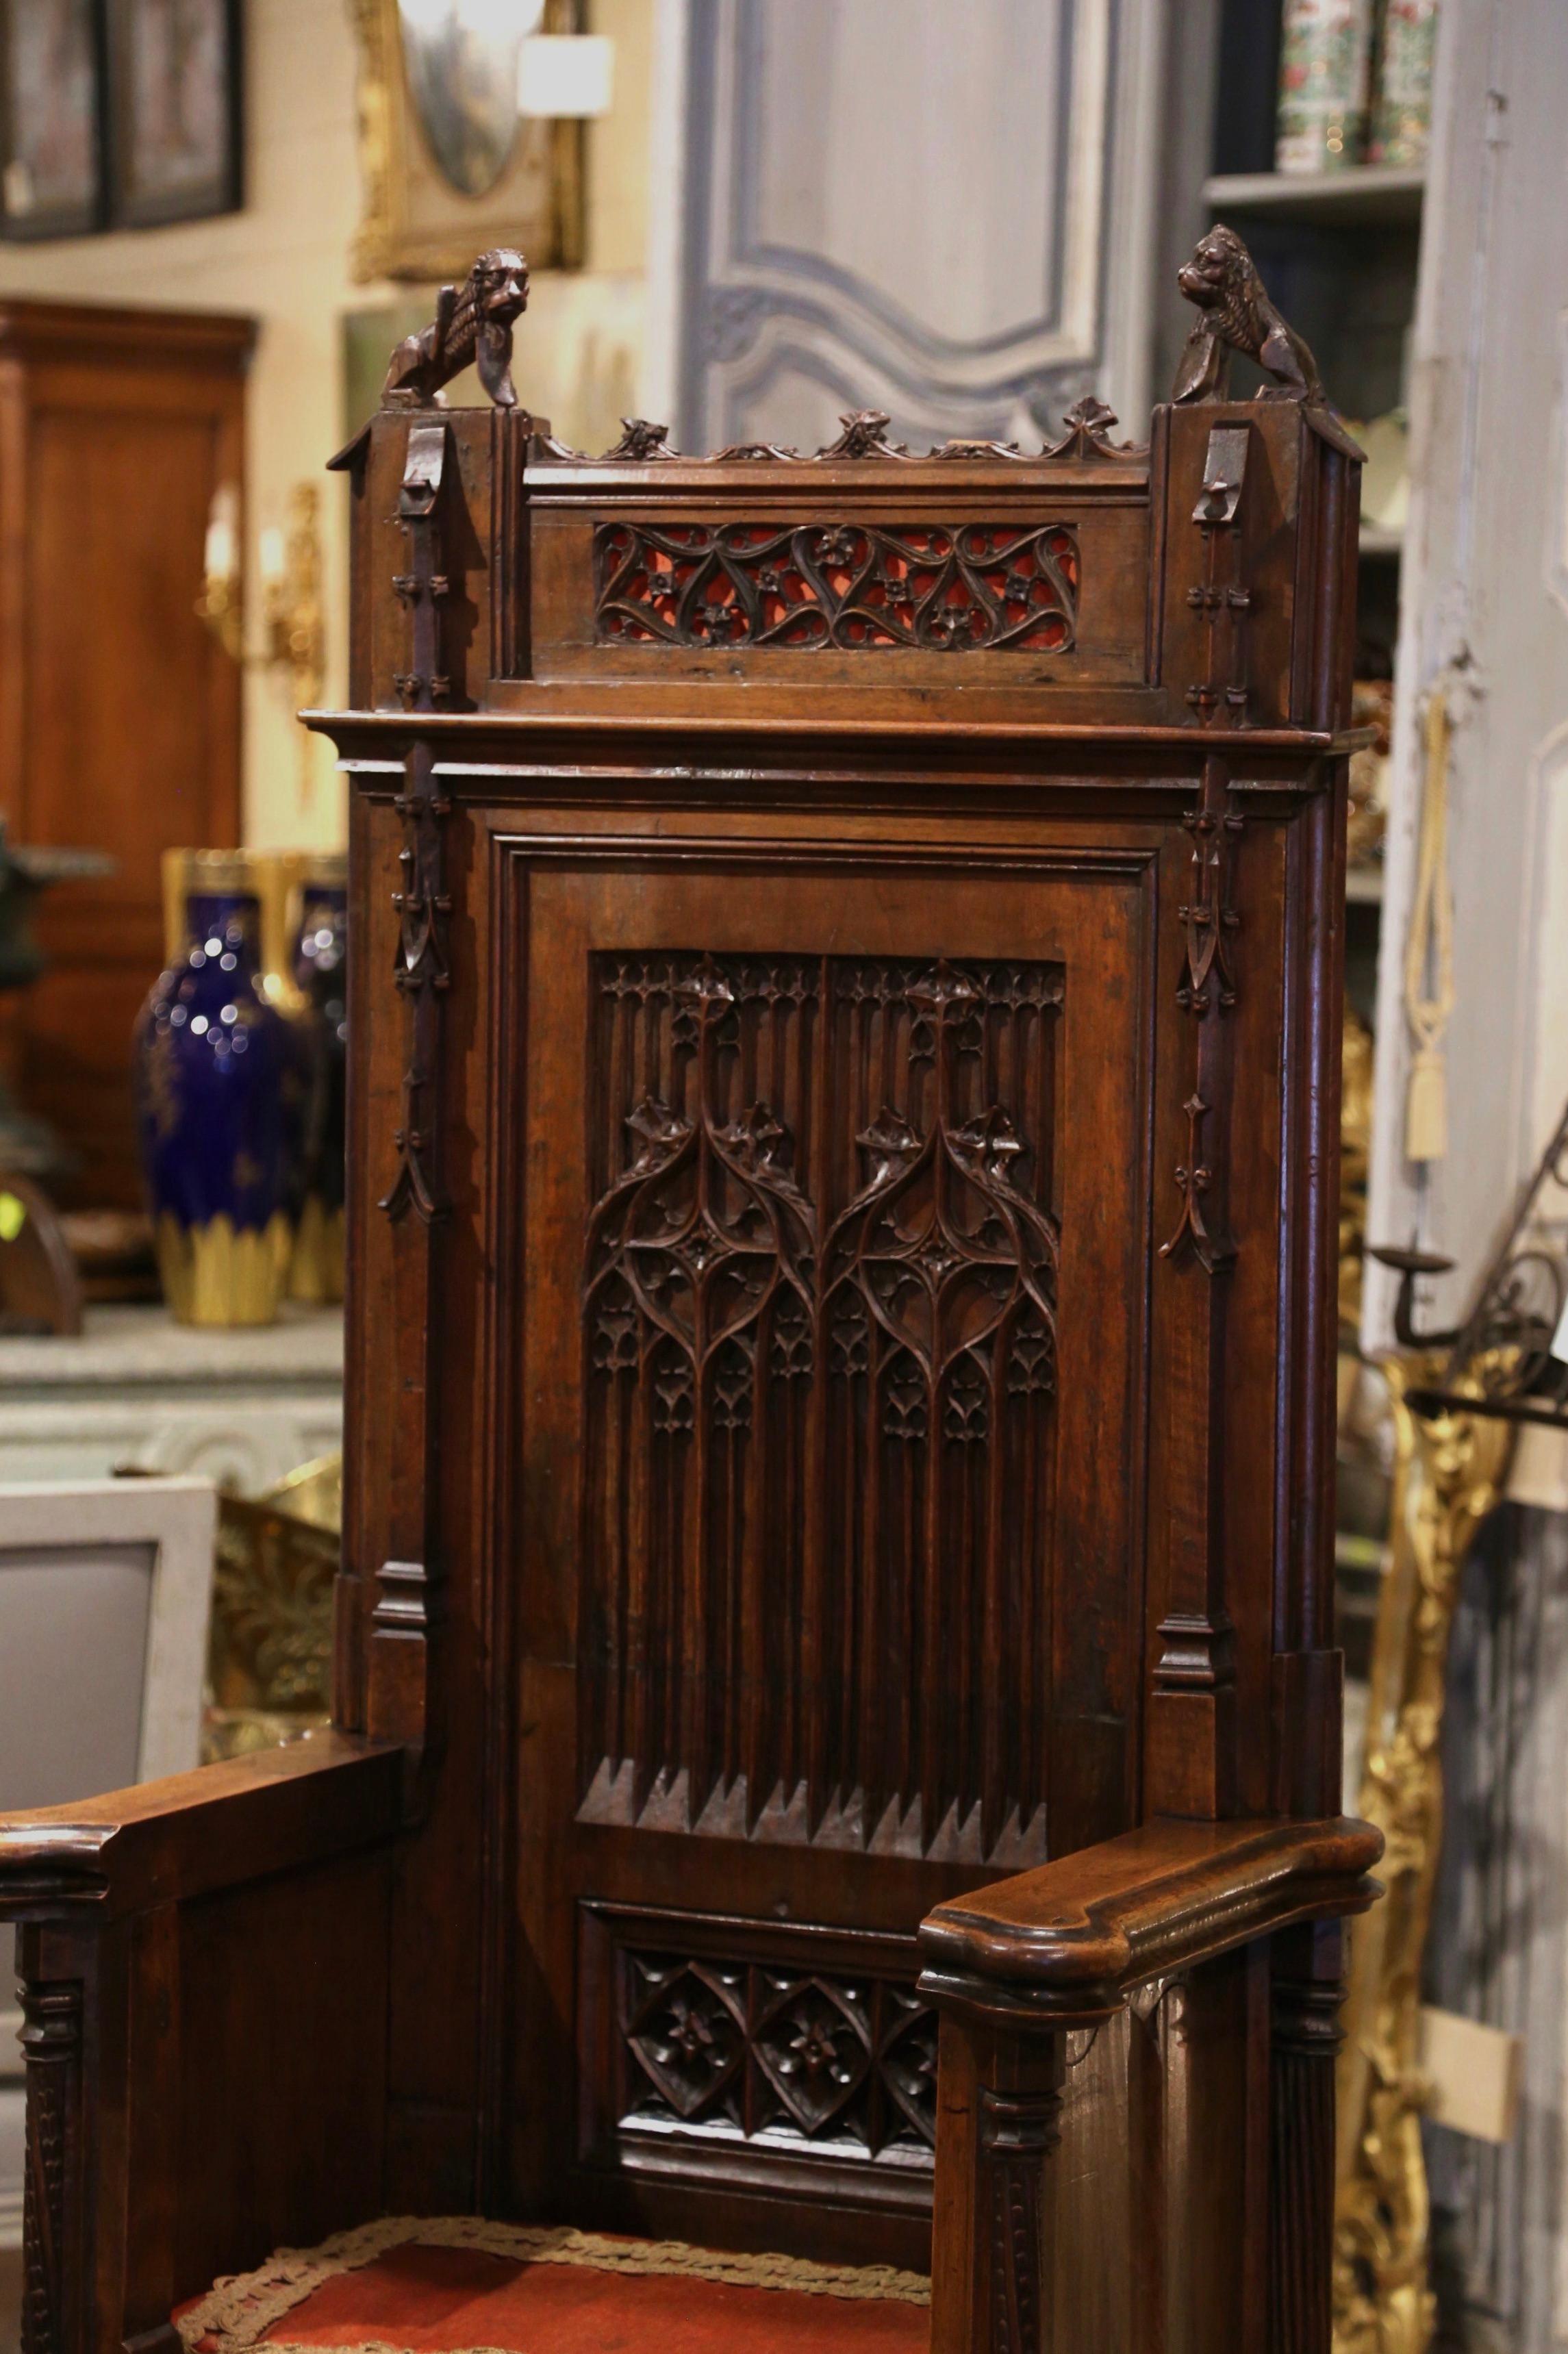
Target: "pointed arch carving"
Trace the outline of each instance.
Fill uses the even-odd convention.
[[[1059,1252],[1051,1163],[1059,968],[690,954],[599,958],[593,995],[593,1199],[585,1238],[581,1649],[583,1818],[664,1829],[1004,1862],[1045,1852],[1050,1516]],[[1013,1705],[989,1705],[980,1663],[1000,1645],[1018,1681]],[[1022,1517],[1001,1507],[1020,1491],[1036,1500]]]

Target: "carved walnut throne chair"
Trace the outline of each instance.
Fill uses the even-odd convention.
[[[1356,456],[1277,313],[1270,394],[1225,398],[1225,344],[1248,342],[1246,302],[1218,312],[1201,255],[1182,282],[1204,307],[1178,391],[1138,447],[1090,400],[1042,454],[961,442],[914,460],[866,413],[814,458],[754,446],[688,461],[640,422],[602,459],[578,456],[514,403],[504,342],[524,281],[505,255],[400,356],[383,410],[341,461],[353,497],[352,709],[324,720],[352,780],[353,991],[347,1493],[330,1734],[0,1829],[0,1916],[18,1923],[29,2105],[26,2326],[31,2354],[94,2354],[192,2340],[310,2342],[314,2297],[348,2338],[397,2340],[387,2278],[550,2281],[566,2318],[504,2344],[896,2346],[1003,2354],[1327,2354],[1340,1925],[1372,1900],[1377,1835],[1340,1817],[1340,1681],[1330,1585],[1342,867],[1358,495]],[[492,408],[440,404],[482,320]],[[586,2274],[613,2319],[595,2340],[572,2298]],[[315,2268],[270,2255],[346,2235]]]

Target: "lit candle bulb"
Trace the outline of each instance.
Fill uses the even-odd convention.
[[[223,485],[214,493],[205,538],[204,570],[207,579],[230,580],[238,574],[237,493],[231,485]]]

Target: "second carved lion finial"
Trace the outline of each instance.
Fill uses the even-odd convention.
[[[382,407],[421,407],[440,404],[443,387],[473,362],[485,391],[499,408],[517,406],[510,371],[514,325],[527,305],[529,277],[524,255],[513,249],[493,249],[480,256],[461,290],[450,284],[440,289],[435,322],[418,334],[408,337],[395,349],[382,395]]]
[[[1362,455],[1329,403],[1311,349],[1273,303],[1246,247],[1230,228],[1217,224],[1201,239],[1177,278],[1181,292],[1201,314],[1190,332],[1178,369],[1171,399],[1178,405],[1224,397],[1230,352],[1238,351],[1255,361],[1270,380],[1261,396],[1302,399],[1317,431],[1352,458]]]

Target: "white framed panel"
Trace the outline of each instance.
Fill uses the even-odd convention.
[[[62,1803],[189,1768],[199,1762],[202,1692],[210,1616],[217,1500],[210,1480],[179,1478],[106,1479],[60,1486],[39,1482],[0,1485],[0,1808]]]
[[[818,446],[847,407],[880,406],[913,448],[956,434],[1039,440],[1084,393],[1107,396],[1138,429],[1146,407],[1165,0],[664,0],[655,155],[680,169],[656,174],[665,209],[656,211],[650,397],[674,394],[678,441],[693,451],[758,440]],[[674,308],[673,332],[660,335],[658,314]]]
[[[199,1761],[202,1708],[211,1606],[217,1513],[217,1490],[207,1479],[133,1479],[0,1484],[0,1809],[30,1808],[72,1801],[194,1767]],[[0,2249],[22,2243],[24,2097],[16,2041],[21,2014],[9,2007],[14,1933],[0,1928]]]

